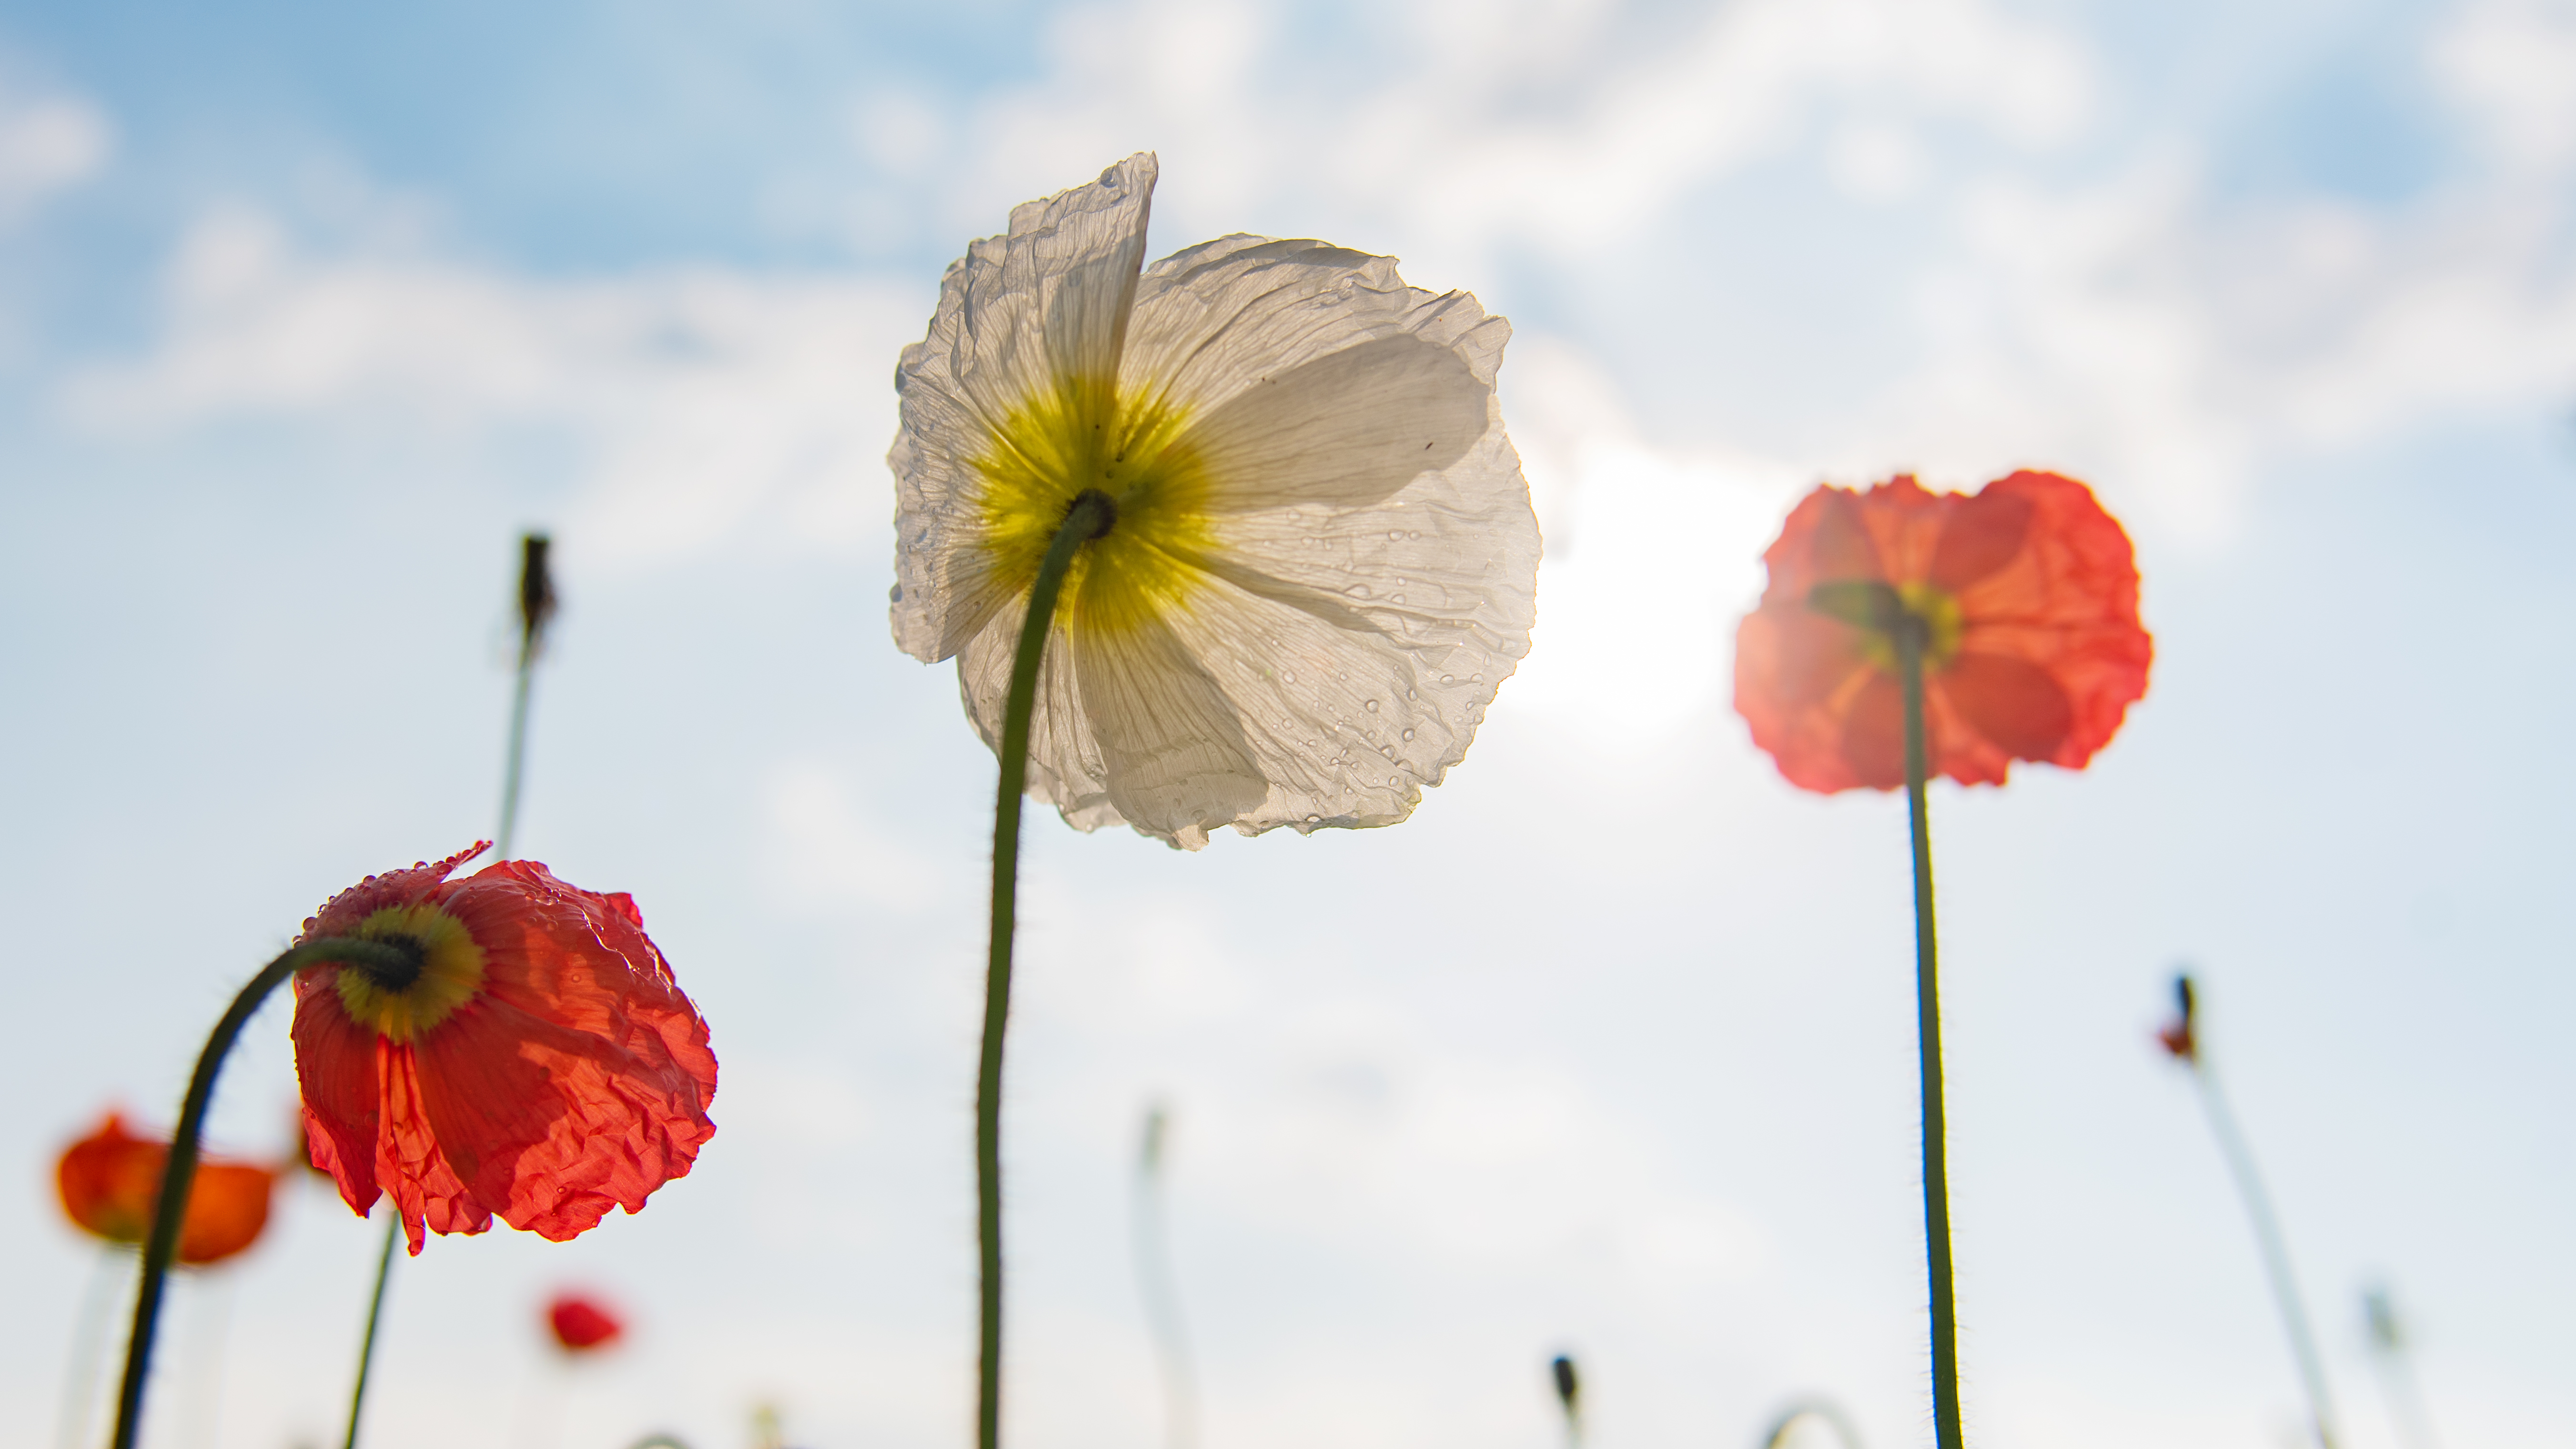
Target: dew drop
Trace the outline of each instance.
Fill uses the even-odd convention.
[[[1311,826],[1320,825],[1322,817],[1319,815],[1310,813],[1305,818],[1305,823]]]
[[[1450,684],[1454,682],[1454,676],[1445,673],[1440,676],[1440,683],[1444,685]]]
[[[1421,537],[1419,531],[1408,531],[1408,539],[1417,540]]]
[[[1386,758],[1391,760],[1396,757],[1396,751],[1394,746],[1380,746],[1380,753]]]
[[[1364,708],[1367,712],[1376,713],[1379,709],[1379,702],[1374,699],[1369,699],[1364,702]]]
[[[1401,732],[1401,738],[1405,741],[1410,741],[1414,739],[1416,732],[1412,729],[1408,728]]]
[[[1364,599],[1370,597],[1370,589],[1365,585],[1355,584],[1348,587],[1345,591],[1349,597]]]
[[[1400,530],[1392,530],[1388,536],[1391,541],[1404,541],[1405,535],[1404,531]]]
[[[1401,605],[1405,603],[1404,596],[1400,593],[1390,596],[1390,603],[1397,605]]]
[[[1284,682],[1292,685],[1297,682],[1297,678],[1293,671],[1283,672],[1282,677]]]
[[[1483,682],[1483,675],[1479,672],[1470,675],[1470,683],[1479,683]]]

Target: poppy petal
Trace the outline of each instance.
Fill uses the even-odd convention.
[[[2048,671],[2024,659],[1998,654],[1963,651],[1939,680],[1940,689],[1968,726],[2014,759],[2048,760],[2057,756],[2073,726],[2073,710],[2065,691]]]
[[[365,1215],[381,1193],[374,1165],[382,1099],[376,1083],[378,1037],[349,1018],[335,985],[339,967],[326,967],[299,975],[295,982],[297,1002],[291,1030],[301,1094],[308,1153],[315,1167],[331,1175],[352,1211]]]

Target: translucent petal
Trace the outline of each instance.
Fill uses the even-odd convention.
[[[1083,830],[1117,822],[1194,849],[1211,829],[1377,825],[1402,820],[1465,750],[1501,682],[1527,650],[1540,545],[1536,521],[1493,391],[1509,327],[1464,293],[1438,295],[1404,285],[1392,261],[1316,242],[1234,236],[1189,249],[1146,269],[1137,284],[1117,374],[1121,395],[1166,401],[1187,419],[1183,441],[1206,461],[1211,544],[1180,561],[1192,578],[1168,611],[1112,629],[1058,626],[1050,639],[1032,724],[1029,791]],[[906,429],[893,458],[904,489],[897,639],[920,658],[957,653],[966,710],[987,743],[997,745],[1024,600],[1001,598],[964,558],[935,553],[938,519],[915,520],[926,479],[940,478],[952,519],[966,495],[961,473],[985,435],[914,427],[950,415],[912,407],[912,388],[949,398],[906,353]]]
[[[974,481],[967,461],[982,452],[997,422],[1054,378],[1115,376],[1141,267],[1156,161],[1141,152],[1108,169],[1094,183],[1015,208],[1006,235],[977,241],[948,271],[926,339],[905,349],[896,371],[901,427],[887,459],[897,481],[898,581],[890,612],[898,646],[927,662],[948,658],[983,627],[1004,601],[975,547]]]

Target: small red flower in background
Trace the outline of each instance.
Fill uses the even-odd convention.
[[[548,1326],[559,1345],[568,1353],[579,1355],[610,1346],[623,1335],[623,1323],[613,1311],[597,1300],[581,1294],[567,1292],[556,1295],[547,1308]]]
[[[1992,483],[1974,495],[1929,493],[1906,474],[1861,493],[1824,485],[1802,500],[1765,556],[1769,586],[1738,632],[1735,700],[1754,737],[1792,783],[1814,791],[1902,787],[1906,779],[1902,693],[1887,634],[1812,606],[1819,585],[1882,583],[1929,626],[1924,675],[1929,772],[1967,784],[2004,782],[2011,760],[2034,760],[2080,769],[2118,731],[2127,707],[2144,693],[2153,646],[2137,615],[2138,579],[2129,538],[2081,482],[2051,473],[2022,471]]]
[[[118,1114],[110,1113],[96,1131],[67,1148],[58,1164],[57,1185],[65,1211],[74,1223],[104,1240],[138,1244],[148,1235],[168,1154],[168,1143],[131,1134]],[[248,1249],[265,1231],[276,1172],[256,1165],[201,1157],[194,1176],[177,1249],[179,1263],[206,1266]]]
[[[293,1031],[310,1154],[359,1214],[389,1192],[416,1255],[425,1232],[480,1233],[495,1217],[558,1242],[594,1227],[612,1206],[638,1211],[651,1191],[686,1173],[714,1129],[706,1114],[718,1075],[706,1027],[645,932],[631,897],[576,890],[533,861],[503,861],[459,882],[446,877],[482,845],[442,861],[373,877],[329,900],[298,939],[351,937],[404,944],[419,961],[401,980],[351,965],[325,965],[299,974]]]

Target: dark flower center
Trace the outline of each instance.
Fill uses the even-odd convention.
[[[427,964],[428,948],[417,936],[401,933],[372,934],[367,939],[400,953],[401,959],[398,963],[356,963],[346,968],[358,971],[381,990],[394,993],[405,991],[418,981]]]

